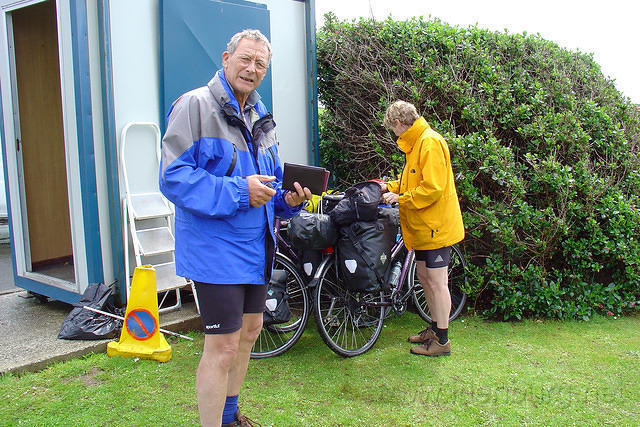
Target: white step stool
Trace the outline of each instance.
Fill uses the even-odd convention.
[[[176,275],[174,254],[175,248],[175,241],[173,231],[174,210],[172,205],[160,192],[157,186],[160,163],[160,131],[156,123],[146,122],[130,122],[124,126],[121,134],[120,161],[121,174],[125,189],[123,200],[123,226],[125,257],[125,270],[127,297],[129,297],[130,282],[129,249],[129,234],[131,238],[137,266],[150,265],[154,267],[156,274],[156,285],[158,293],[162,293],[162,298],[159,304],[159,312],[165,312],[179,309],[182,305],[180,291],[182,287],[190,286],[194,296],[198,313],[199,307],[195,287],[192,281]],[[127,172],[126,146],[128,133],[134,127],[142,128],[152,132],[155,152],[153,158],[143,160],[154,163],[155,176],[150,177],[150,182],[155,182],[154,191],[150,192],[131,192],[129,184],[129,178]],[[176,304],[164,307],[165,300],[171,291],[175,291]],[[136,158],[138,164],[142,161]]]

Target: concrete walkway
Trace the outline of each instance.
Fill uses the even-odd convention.
[[[37,371],[56,361],[66,360],[93,352],[105,352],[107,343],[112,340],[89,341],[57,339],[63,321],[74,306],[57,301],[41,302],[24,291],[0,295],[0,373],[28,371]],[[180,310],[160,314],[160,327],[171,331],[182,332],[201,329],[200,318],[193,302],[184,303]]]

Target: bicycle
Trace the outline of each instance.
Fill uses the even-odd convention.
[[[403,239],[400,235],[392,249],[390,266],[387,271],[387,283],[394,267],[400,262],[401,268],[397,283],[388,283],[378,292],[352,292],[343,285],[337,264],[339,257],[335,254],[324,258],[316,273],[317,281],[313,298],[314,316],[318,330],[325,344],[333,351],[343,357],[351,357],[365,353],[375,344],[381,332],[384,320],[392,309],[398,315],[404,314],[410,297],[420,317],[428,323],[432,322],[422,287],[417,276],[414,252],[405,250]],[[448,267],[449,287],[452,302],[450,320],[454,320],[461,313],[466,301],[466,295],[462,290],[466,281],[465,261],[458,247],[454,245],[451,252],[451,260]]]
[[[311,290],[314,276],[305,281],[306,274],[299,268],[302,264],[297,252],[285,236],[288,224],[288,220],[276,218],[274,225],[274,233],[276,240],[276,251],[273,268],[287,271],[288,275],[287,287],[288,301],[292,315],[290,321],[283,324],[264,326],[249,355],[253,359],[257,359],[278,356],[290,349],[300,338],[306,327],[311,310]],[[323,195],[323,201],[335,204],[341,199],[343,195]],[[323,253],[323,259],[330,255]],[[323,212],[322,203],[319,212]]]
[[[343,287],[337,275],[337,257],[333,247],[323,252],[322,259],[313,276],[308,281],[304,280],[305,274],[299,269],[300,261],[298,254],[285,237],[287,221],[277,219],[274,228],[277,250],[274,262],[274,269],[282,269],[288,272],[287,291],[291,314],[291,318],[287,323],[264,326],[251,351],[251,359],[257,359],[278,356],[290,349],[301,337],[308,322],[312,299],[317,328],[325,343],[335,352],[346,357],[362,354],[372,347],[379,336],[384,318],[389,314],[392,308],[395,313],[401,314],[406,310],[409,297],[411,297],[420,317],[427,322],[431,321],[425,297],[416,275],[416,266],[412,251],[407,252],[401,236],[393,247],[390,266],[396,262],[401,254],[406,253],[397,286],[390,295],[381,294],[376,296],[367,293],[353,294]],[[329,335],[330,321],[321,327],[322,311],[321,300],[328,297],[332,300],[332,310],[348,301],[350,305],[336,316],[331,309],[324,317],[331,316],[336,322],[340,315],[351,316],[352,335],[358,334],[363,338],[352,337],[352,347],[339,346]],[[466,301],[466,296],[461,288],[466,281],[465,268],[465,261],[458,247],[453,245],[449,267],[449,286],[452,302],[450,320],[454,320],[461,313]],[[375,307],[383,307],[383,317],[369,314],[366,309],[379,310]],[[400,290],[406,279],[408,273],[411,286],[401,295]],[[330,289],[342,298],[332,298]],[[342,321],[342,327],[348,327],[347,321]],[[359,341],[364,341],[364,345],[358,345]],[[371,326],[375,326],[374,330],[370,331]],[[341,337],[346,340],[346,333]],[[362,328],[365,332],[359,333]]]
[[[277,250],[274,261],[274,269],[286,270],[288,274],[287,286],[288,302],[292,316],[289,321],[285,323],[263,327],[260,334],[251,351],[250,358],[257,359],[278,356],[291,348],[300,338],[306,327],[311,310],[309,284],[304,278],[304,273],[298,269],[299,261],[298,254],[283,235],[287,222],[286,220],[276,219],[274,226]]]

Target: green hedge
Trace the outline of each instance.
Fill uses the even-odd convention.
[[[472,308],[485,316],[506,319],[527,317],[588,318],[595,312],[619,314],[640,306],[640,211],[637,207],[640,193],[640,108],[619,92],[590,55],[564,49],[538,35],[499,33],[475,27],[457,28],[435,20],[413,19],[406,21],[341,21],[329,13],[317,36],[320,99],[323,109],[320,122],[322,164],[332,170],[337,189],[369,178],[396,175],[405,160],[393,137],[382,125],[383,112],[392,100],[401,99],[414,103],[427,120],[449,143],[467,234],[462,246],[470,263],[468,291]]]

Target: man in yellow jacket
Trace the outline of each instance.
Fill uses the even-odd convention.
[[[432,129],[423,117],[419,116],[414,105],[403,101],[394,101],[385,112],[384,125],[392,130],[397,137],[397,144],[406,156],[406,162],[399,179],[382,185],[384,202],[391,204],[398,201],[401,227],[406,249],[415,251],[418,278],[423,287],[433,323],[416,335],[409,337],[409,342],[421,344],[411,349],[411,353],[429,356],[450,355],[450,342],[448,338],[448,325],[451,306],[447,269],[450,258],[451,246],[464,238],[464,227],[454,181],[448,146],[444,138]]]

